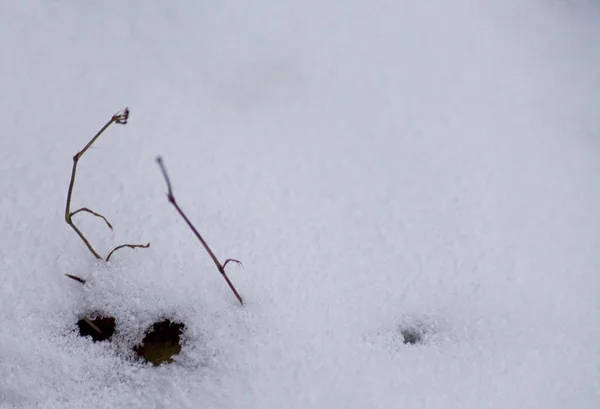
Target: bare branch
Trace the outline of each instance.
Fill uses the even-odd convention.
[[[217,268],[242,306],[243,304],[243,300],[230,280],[225,272],[224,267],[230,260],[241,264],[238,260],[231,259],[227,259],[224,265],[221,264],[205,240],[180,208],[176,202],[165,166],[161,157],[158,157],[156,160],[160,168],[167,185],[168,191],[167,195],[169,202],[173,204],[177,211],[187,224],[201,243],[215,264]]]
[[[84,207],[85,208],[81,208],[75,211],[70,214],[71,217],[80,212],[87,212],[91,214],[104,220],[108,227],[112,230],[113,228],[110,222],[104,216],[89,209]]]
[[[66,202],[65,215],[65,220],[74,230],[82,240],[94,256],[98,259],[102,259],[102,257],[97,253],[83,234],[75,225],[72,220],[73,214],[85,210],[80,209],[73,213],[70,210],[72,196],[75,180],[78,162],[85,153],[106,129],[113,123],[126,124],[129,117],[129,111],[127,107],[124,110],[112,116],[110,120],[100,129],[84,147],[84,148],[73,157],[73,164]],[[102,217],[110,227],[110,225],[106,219],[96,213],[89,211],[91,213],[99,217]]]
[[[126,248],[125,247],[134,249],[137,248],[146,248],[150,247],[150,243],[146,243],[145,245],[137,244],[126,244],[120,245],[115,248],[110,252],[106,258],[106,261],[109,261],[110,258],[114,252],[122,248]]]
[[[81,208],[73,212],[70,209],[78,162],[85,153],[108,127],[113,123],[125,125],[129,118],[129,109],[125,108],[124,110],[119,112],[112,116],[110,120],[100,129],[84,147],[84,148],[73,157],[73,167],[67,197],[65,213],[65,220],[73,229],[92,253],[98,259],[103,259],[95,250],[82,232],[77,228],[73,222],[72,217],[78,213],[83,212],[89,213],[104,220],[108,227],[112,230],[113,228],[109,221],[102,215],[93,211],[86,207]],[[145,248],[149,247],[150,243],[143,245],[125,244],[117,247],[110,252],[106,259],[108,261],[111,255],[117,250],[124,247],[135,248]]]

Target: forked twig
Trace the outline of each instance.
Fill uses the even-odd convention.
[[[73,158],[73,164],[67,197],[65,213],[65,220],[74,230],[79,236],[88,248],[97,259],[102,259],[102,257],[97,253],[83,234],[75,225],[72,220],[72,216],[78,212],[85,210],[80,209],[75,212],[71,212],[70,210],[72,194],[76,175],[78,161],[106,129],[113,123],[126,124],[128,119],[129,113],[128,107],[125,110],[114,115],[110,119],[94,136],[85,146],[82,150],[76,153]],[[110,225],[104,216],[102,216],[95,212],[89,211],[89,212],[102,218]]]
[[[138,244],[126,244],[120,245],[116,247],[110,252],[106,258],[106,261],[109,261],[110,258],[114,252],[120,249],[125,247],[134,249],[137,248],[146,248],[150,247],[150,243],[149,242],[144,245]]]
[[[83,212],[89,213],[104,220],[108,227],[112,230],[113,228],[110,222],[102,215],[86,207],[81,208],[75,211],[71,212],[71,201],[75,180],[78,162],[85,153],[108,127],[114,123],[126,125],[129,117],[129,109],[125,108],[124,110],[119,112],[112,116],[110,120],[100,129],[84,147],[84,148],[73,157],[73,164],[66,202],[65,216],[65,220],[73,229],[82,240],[93,255],[98,259],[102,259],[98,252],[94,249],[86,237],[77,227],[73,222],[72,217],[78,213]],[[149,242],[147,245],[129,245],[129,244],[117,247],[111,252],[107,258],[107,260],[114,251],[122,247],[141,247],[145,248],[149,246]]]
[[[225,267],[229,262],[242,263],[234,259],[227,259],[224,264],[221,264],[215,255],[201,235],[184,213],[178,205],[173,194],[172,186],[165,167],[161,157],[158,157],[156,160],[160,168],[167,185],[168,191],[167,196],[170,203],[175,207],[177,211],[185,221],[203,246],[215,264],[217,268],[227,283],[241,305],[243,305],[243,300],[228,277],[225,271]]]

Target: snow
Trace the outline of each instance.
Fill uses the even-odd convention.
[[[201,2],[32,0],[0,3],[0,176],[0,289],[0,408],[284,408],[596,408],[600,403],[599,205],[600,145],[600,9],[596,1],[487,1],[247,2],[232,0]],[[109,262],[97,261],[63,220],[72,157],[114,113],[127,105],[132,110],[128,126],[113,125],[80,161],[72,208],[86,206],[105,215],[116,226],[112,233],[100,220],[81,213],[73,218],[104,257],[116,244],[152,242],[150,249],[120,250]],[[174,317],[186,324],[184,348],[175,363],[157,368],[134,361],[132,349],[153,321]],[[166,187],[154,158],[163,155],[178,202],[221,259],[240,258],[245,267],[230,266],[227,272],[247,303],[241,308],[203,249],[166,199]],[[91,310],[116,316],[117,332],[112,342],[95,343],[75,333],[77,319]],[[423,344],[403,345],[399,327],[426,327]],[[84,286],[63,276],[68,272],[89,280]]]

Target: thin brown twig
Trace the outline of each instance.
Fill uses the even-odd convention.
[[[82,284],[85,284],[86,282],[86,280],[77,276],[69,274],[66,274],[64,275]]]
[[[126,124],[129,116],[129,111],[127,107],[123,111],[113,115],[109,121],[99,130],[85,146],[82,150],[76,153],[73,158],[73,166],[68,190],[65,213],[65,221],[71,226],[91,252],[97,259],[103,259],[94,249],[82,232],[76,227],[72,220],[72,216],[77,212],[82,211],[82,209],[72,213],[70,210],[72,196],[75,180],[78,162],[85,153],[106,129],[113,123]],[[90,213],[102,218],[108,223],[105,217],[88,209]]]
[[[177,211],[187,224],[201,243],[215,264],[217,268],[223,277],[241,305],[244,305],[243,300],[228,277],[225,271],[225,267],[230,261],[242,264],[238,260],[232,259],[227,259],[224,264],[221,264],[214,253],[198,231],[184,213],[178,205],[173,194],[172,186],[162,159],[163,158],[159,157],[156,160],[160,168],[167,185],[168,190],[167,197],[169,202],[175,207]]]
[[[116,247],[110,252],[106,258],[106,261],[109,261],[110,258],[114,252],[120,249],[125,247],[134,249],[137,248],[146,248],[150,247],[150,242],[147,243],[143,245],[139,244],[126,244],[120,245]]]
[[[83,212],[87,212],[91,214],[104,220],[108,227],[112,230],[113,228],[110,222],[104,216],[89,209],[84,207],[70,213],[71,217],[78,213]]]
[[[237,264],[238,264],[243,267],[243,263],[241,261],[234,259],[228,259],[223,263],[223,267],[224,269],[229,262],[233,262]]]

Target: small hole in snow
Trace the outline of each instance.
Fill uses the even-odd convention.
[[[423,342],[422,341],[422,334],[417,331],[414,329],[402,329],[400,332],[403,338],[403,343],[412,345]]]
[[[185,328],[185,324],[173,322],[167,319],[153,324],[148,330],[141,344],[134,347],[134,352],[142,359],[146,362],[150,362],[155,366],[165,363],[169,363],[173,362],[172,357],[181,351],[181,334]]]
[[[90,336],[94,342],[110,340],[115,331],[116,320],[112,317],[106,317],[99,315],[93,317],[89,316],[85,316],[77,322],[80,336],[85,337]]]
[[[409,317],[403,319],[403,323],[398,326],[398,331],[402,337],[402,343],[409,345],[418,345],[427,343],[431,336],[439,331],[439,323],[434,319],[430,317],[421,317],[419,318]]]

